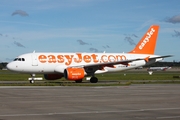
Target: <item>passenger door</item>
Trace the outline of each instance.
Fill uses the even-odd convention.
[[[38,63],[37,56],[34,52],[32,55],[32,66],[38,66]]]

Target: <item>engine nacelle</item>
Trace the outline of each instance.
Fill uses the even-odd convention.
[[[85,74],[84,68],[68,68],[64,70],[64,77],[68,80],[80,80],[84,78]]]
[[[63,77],[63,74],[44,74],[44,78],[47,80],[55,80],[59,79]]]

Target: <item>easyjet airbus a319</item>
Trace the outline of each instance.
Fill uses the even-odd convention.
[[[35,74],[44,74],[44,78],[47,80],[56,80],[61,78],[64,77],[68,80],[76,81],[78,84],[78,82],[82,82],[82,79],[87,76],[91,76],[90,81],[92,83],[98,83],[98,78],[94,75],[103,73],[112,72],[122,71],[132,69],[156,62],[161,60],[166,57],[170,57],[170,55],[163,56],[155,55],[154,54],[159,27],[158,25],[152,25],[148,30],[133,50],[127,53],[36,53],[36,52],[24,54],[19,56],[7,65],[7,67],[9,70],[18,72],[31,74],[31,76],[30,83],[34,83],[34,81],[38,79],[36,77],[35,79]]]

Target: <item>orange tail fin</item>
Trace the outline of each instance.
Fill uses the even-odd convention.
[[[128,53],[143,54],[154,54],[155,49],[156,45],[156,43],[158,35],[159,26],[157,25],[152,25],[144,35],[142,38],[133,50]]]

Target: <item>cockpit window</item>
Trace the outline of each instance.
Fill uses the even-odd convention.
[[[17,61],[18,59],[19,58],[15,58],[14,61]]]
[[[25,61],[25,58],[15,58],[14,61]]]

